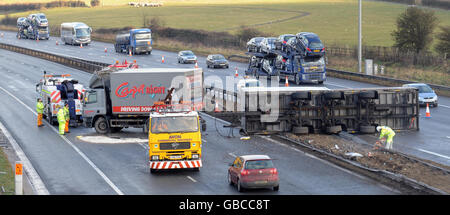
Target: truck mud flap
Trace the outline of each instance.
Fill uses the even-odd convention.
[[[194,168],[198,168],[202,167],[202,161],[200,160],[188,160],[190,161],[185,160],[182,160],[178,161],[150,161],[150,169],[175,169]]]

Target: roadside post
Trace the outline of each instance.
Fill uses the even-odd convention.
[[[16,163],[15,161],[15,194],[18,195],[23,195],[23,164],[21,161],[17,161]]]

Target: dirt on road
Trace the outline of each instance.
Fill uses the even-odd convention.
[[[352,140],[342,138],[338,136],[330,135],[324,135],[314,134],[298,136],[293,134],[286,134],[286,137],[304,143],[321,150],[329,152],[341,157],[353,160],[364,166],[372,169],[383,170],[393,173],[400,174],[433,187],[441,190],[447,193],[450,193],[450,167],[441,164],[437,165],[430,161],[417,158],[409,155],[405,156],[394,151],[385,150],[379,147],[377,148],[370,145],[358,143]],[[441,168],[435,168],[429,165],[422,163],[425,162]]]

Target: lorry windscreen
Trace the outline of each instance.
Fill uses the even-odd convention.
[[[151,34],[149,33],[138,33],[140,34],[135,34],[135,39],[138,40],[146,40],[151,39]]]
[[[174,133],[193,132],[197,132],[199,129],[197,117],[193,116],[178,116],[174,117],[153,117],[151,121],[151,133]]]
[[[302,64],[304,65],[302,66],[307,66],[316,65],[321,64],[319,65],[325,64],[323,56],[308,56],[304,58]]]
[[[75,29],[76,33],[76,36],[79,37],[85,37],[90,35],[89,28],[77,28],[79,29]]]

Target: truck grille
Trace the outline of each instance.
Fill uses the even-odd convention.
[[[170,143],[161,143],[160,145],[160,149],[163,150],[172,150],[185,149],[189,149],[190,147],[190,142],[174,142]]]
[[[322,76],[322,74],[307,74],[306,76],[307,80],[321,80]]]

